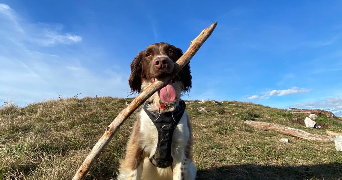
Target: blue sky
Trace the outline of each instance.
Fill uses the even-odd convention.
[[[214,21],[219,22],[216,30],[191,61],[193,80],[193,87],[189,94],[184,95],[183,99],[198,99],[233,100],[251,102],[279,108],[295,107],[328,109],[339,115],[342,110],[342,1],[304,1],[221,1],[217,0],[207,1],[149,1],[72,1],[66,0],[54,1],[38,0],[32,1],[0,0],[0,103],[8,102],[23,106],[31,103],[64,97],[72,97],[81,92],[80,97],[96,96],[128,97],[130,93],[128,82],[130,71],[129,65],[138,52],[155,42],[167,42],[179,47],[184,51],[189,47],[189,42]]]

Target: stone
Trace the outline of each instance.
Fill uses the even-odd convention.
[[[310,119],[315,120],[316,120],[318,116],[315,114],[310,114],[309,117]]]
[[[310,118],[308,117],[306,117],[304,121],[306,126],[306,127],[310,128],[314,128],[317,123]]]
[[[280,142],[289,143],[289,139],[287,138],[282,138],[279,140]]]
[[[342,135],[338,135],[340,136],[336,136],[335,141],[334,139],[335,145],[335,147],[337,151],[342,151]]]
[[[197,108],[197,111],[201,113],[203,112],[207,112],[205,108],[201,107]]]
[[[219,104],[219,102],[214,100],[212,100],[212,103],[217,104]]]

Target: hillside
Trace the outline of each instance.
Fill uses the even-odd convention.
[[[194,138],[194,160],[198,170],[198,179],[208,180],[213,179],[338,179],[342,177],[342,152],[337,152],[333,143],[325,143],[313,142],[284,135],[274,132],[255,129],[244,124],[243,120],[253,120],[276,123],[300,129],[316,134],[325,134],[326,130],[337,132],[342,132],[342,121],[338,118],[327,117],[324,113],[320,113],[317,121],[323,129],[308,129],[303,126],[303,120],[308,114],[304,112],[291,113],[287,110],[272,108],[254,104],[234,101],[217,102],[213,101],[187,101],[187,111],[191,116]],[[130,99],[104,98],[62,99],[33,104],[23,108],[8,106],[0,108],[0,179],[70,179],[73,175],[92,147],[102,135],[107,126],[126,105]],[[119,161],[123,156],[124,149],[135,119],[135,113],[121,128],[97,160],[86,179],[115,179]],[[289,143],[280,142],[280,138],[289,138]]]

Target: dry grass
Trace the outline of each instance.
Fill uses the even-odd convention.
[[[327,129],[337,132],[341,132],[342,124],[339,120],[331,119],[321,115],[317,121],[323,125],[323,130],[309,130],[304,128],[302,122],[306,116],[302,114],[292,114],[288,111],[247,103],[232,101],[199,103],[199,101],[187,101],[187,108],[192,120],[195,141],[194,150],[194,158],[198,171],[198,179],[338,179],[342,177],[342,153],[336,151],[333,143],[323,143],[311,142],[271,132],[257,130],[245,125],[242,120],[256,120],[277,123],[306,130],[312,133],[324,134]],[[0,112],[0,179],[70,179],[89,151],[101,136],[107,126],[125,106],[127,99],[122,99],[105,97],[103,98],[63,99],[33,104],[23,108],[12,106],[1,107]],[[125,145],[135,118],[134,114],[123,126],[94,164],[86,179],[115,179],[118,166],[118,160],[123,157]],[[278,140],[284,137],[289,138],[291,143],[282,143]],[[207,112],[198,113],[197,108],[204,107]]]

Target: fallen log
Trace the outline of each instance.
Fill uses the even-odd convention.
[[[121,111],[111,124],[107,127],[105,132],[92,149],[82,164],[77,171],[73,178],[75,180],[83,179],[89,170],[92,163],[102,150],[109,142],[118,130],[119,128],[128,117],[153,94],[167,84],[170,80],[174,78],[182,68],[190,62],[190,60],[200,48],[203,44],[213,32],[218,22],[214,22],[212,25],[205,29],[191,42],[189,47],[187,51],[178,59],[176,63],[173,71],[170,75],[161,80],[157,81],[153,83],[136,97],[126,108]]]
[[[334,136],[338,136],[342,135],[342,133],[335,132],[327,130],[326,129],[326,133],[329,135]]]
[[[244,122],[246,124],[253,127],[265,130],[269,130],[278,132],[282,134],[288,135],[300,138],[312,141],[325,142],[330,142],[334,141],[335,137],[336,136],[328,135],[322,135],[312,134],[302,130],[289,127],[286,126],[273,123],[262,122],[258,121],[251,121],[249,120]]]

